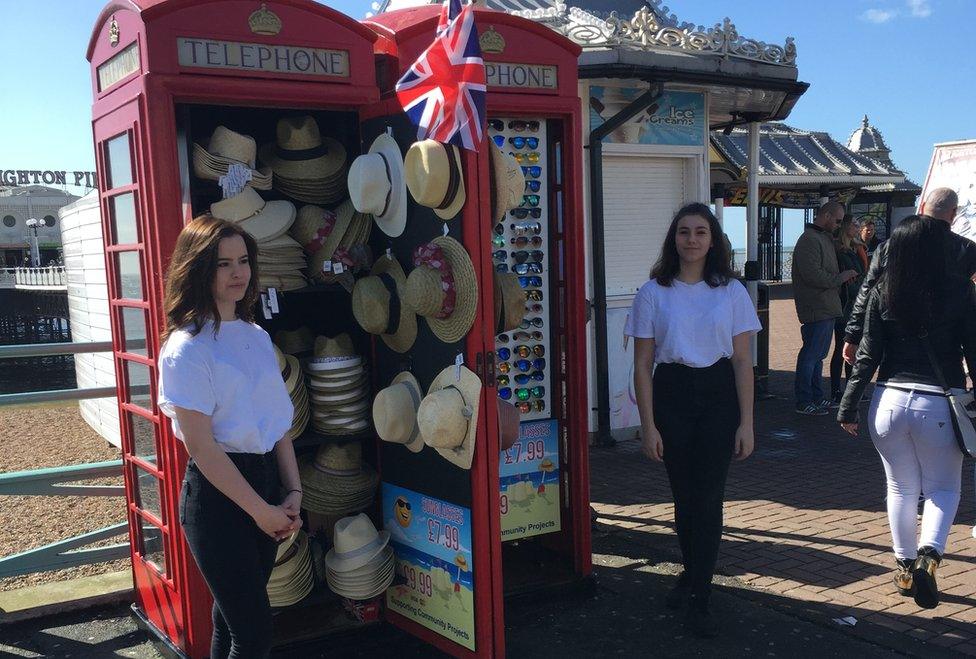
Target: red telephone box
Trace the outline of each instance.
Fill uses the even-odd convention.
[[[462,360],[483,382],[474,461],[470,470],[459,469],[428,449],[416,454],[363,433],[345,439],[362,442],[364,455],[383,480],[370,513],[378,527],[387,520],[389,497],[416,495],[419,502],[458,510],[471,560],[451,566],[436,559],[414,580],[398,554],[396,593],[387,591],[383,618],[456,656],[504,655],[503,599],[507,594],[579,581],[590,572],[584,322],[583,232],[580,196],[580,112],[576,86],[576,45],[529,21],[479,8],[477,18],[489,71],[488,116],[505,125],[490,135],[523,155],[530,178],[523,220],[506,218],[499,233],[491,215],[488,148],[462,155],[467,200],[458,216],[447,224],[409,199],[407,230],[395,239],[374,230],[368,243],[374,255],[389,254],[409,269],[413,248],[446,231],[465,247],[477,274],[480,304],[468,336],[453,344],[440,342],[420,319],[417,341],[407,354],[396,353],[360,329],[352,317],[348,292],[337,285],[315,285],[280,295],[280,312],[257,316],[269,333],[303,324],[326,336],[348,331],[369,362],[374,394],[401,370],[413,371],[425,391],[441,369]],[[299,112],[313,117],[323,133],[344,145],[350,162],[382,132],[391,133],[404,153],[417,135],[389,93],[395,79],[433,39],[437,6],[382,15],[366,26],[310,0],[259,3],[248,0],[137,0],[109,4],[97,20],[88,50],[93,80],[93,121],[120,410],[136,614],[174,653],[200,657],[209,650],[211,597],[184,542],[178,518],[178,499],[187,455],[155,404],[156,363],[163,324],[163,276],[181,226],[222,197],[216,184],[196,179],[191,164],[193,143],[204,143],[219,124],[253,136],[260,145],[274,140],[276,119]],[[527,253],[526,281],[529,322],[523,350],[530,350],[525,387],[507,386],[528,391],[519,454],[500,452],[495,407],[503,362],[518,370],[513,359],[498,361],[493,312],[493,241]],[[276,610],[276,645],[365,626],[344,615],[341,601],[320,583],[304,601]],[[438,591],[460,619],[434,626],[431,614],[408,612],[433,601],[430,574],[454,581],[454,593]],[[295,441],[296,451],[305,455],[332,439],[308,430]],[[508,139],[537,136],[539,148],[514,148]],[[505,528],[510,510],[519,514],[521,531]],[[546,459],[545,472],[524,473],[523,463],[541,464]],[[276,188],[260,194],[266,199],[289,199]],[[458,590],[472,597],[470,608]]]

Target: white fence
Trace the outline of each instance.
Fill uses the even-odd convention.
[[[49,267],[7,268],[0,270],[0,288],[13,289],[66,290],[67,284],[66,270],[64,266],[51,266]]]

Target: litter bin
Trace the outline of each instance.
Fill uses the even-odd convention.
[[[768,397],[769,355],[769,313],[770,305],[768,285],[759,281],[757,295],[757,314],[761,324],[761,329],[757,336],[757,361],[755,369],[755,395],[759,398]]]

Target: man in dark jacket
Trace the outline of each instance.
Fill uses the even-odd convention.
[[[954,191],[948,188],[937,188],[928,194],[920,208],[920,215],[939,222],[939,226],[944,226],[946,233],[945,254],[947,273],[971,279],[976,275],[976,243],[951,231],[951,224],[957,213],[958,197]],[[887,242],[878,247],[857,297],[845,333],[844,360],[850,364],[854,364],[857,346],[862,337],[865,311],[870,292],[884,271],[887,261]]]

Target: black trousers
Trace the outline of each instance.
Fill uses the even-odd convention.
[[[835,398],[837,394],[843,394],[844,389],[844,385],[841,381],[841,372],[842,368],[846,378],[850,377],[853,367],[843,360],[843,353],[845,330],[843,326],[841,327],[835,327],[834,333],[835,345],[831,358],[829,366],[831,389],[831,397]]]
[[[274,539],[264,533],[247,513],[210,483],[191,458],[184,479],[180,502],[180,521],[191,552],[214,598],[211,659],[266,657],[270,651],[272,639],[272,614],[266,588],[274,563],[277,545]],[[273,504],[279,503],[280,489],[276,460],[272,451],[266,454],[227,453],[247,481],[264,500]]]
[[[722,531],[724,490],[740,416],[733,370],[729,359],[721,359],[710,367],[694,368],[678,364],[658,364],[653,379],[654,420],[663,440],[665,464],[675,502],[675,524],[681,550],[684,568],[691,582],[692,592],[702,603],[707,602],[716,563]]]

